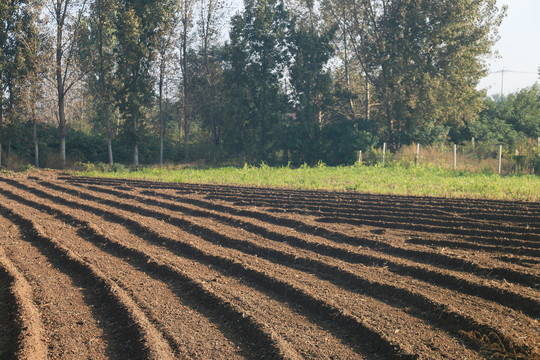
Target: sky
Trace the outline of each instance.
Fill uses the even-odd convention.
[[[540,66],[540,0],[499,0],[498,4],[508,6],[507,14],[499,30],[500,39],[495,46],[500,58],[491,57],[489,61],[491,73],[479,83],[479,89],[488,89],[488,95],[500,95],[502,83],[502,92],[506,95],[522,88],[530,86],[539,81],[538,70]],[[505,70],[504,77],[500,70]]]

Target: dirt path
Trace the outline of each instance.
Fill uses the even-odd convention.
[[[22,349],[38,345],[49,358],[281,358],[367,358],[471,359],[510,356],[534,359],[540,346],[540,248],[540,204],[532,203],[474,201],[246,188],[67,177],[45,174],[33,177],[2,177],[0,181],[0,298],[6,299],[6,315],[0,318],[0,331],[17,340],[17,346],[4,350],[12,358],[22,358]],[[29,332],[20,322],[38,324]],[[33,307],[40,313],[31,315]]]

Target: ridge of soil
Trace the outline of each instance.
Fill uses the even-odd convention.
[[[399,196],[193,184],[173,184],[135,180],[88,178],[41,172],[34,175],[0,176],[0,358],[4,359],[186,359],[491,359],[540,359],[540,203]]]

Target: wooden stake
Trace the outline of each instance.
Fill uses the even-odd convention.
[[[360,150],[359,153],[358,162],[361,167],[362,164],[362,150]]]
[[[384,167],[385,163],[385,156],[387,145],[387,143],[384,143],[383,146],[383,153],[382,164]]]
[[[419,163],[419,157],[420,145],[421,144],[417,143],[416,149],[415,164],[418,165]]]

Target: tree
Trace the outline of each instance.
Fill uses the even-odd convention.
[[[25,55],[24,50],[21,45],[21,38],[20,34],[26,30],[25,18],[28,17],[27,1],[10,1],[0,3],[0,168],[2,165],[2,142],[4,135],[4,122],[6,115],[13,107],[13,102],[17,91],[15,83],[25,68]]]
[[[292,124],[290,130],[289,145],[292,155],[292,161],[297,164],[307,163],[313,165],[322,159],[321,146],[321,130],[323,126],[323,113],[327,108],[331,100],[332,80],[330,73],[324,69],[334,52],[331,43],[335,33],[335,27],[321,31],[316,27],[317,20],[310,6],[307,10],[308,18],[298,22],[290,37],[290,47],[294,61],[290,68],[290,80],[295,114],[291,119]]]
[[[231,100],[237,105],[245,108],[235,110],[242,118],[236,116],[232,117],[237,121],[236,127],[240,133],[232,134],[240,143],[238,148],[241,156],[247,152],[252,161],[275,161],[277,149],[284,147],[281,135],[284,115],[287,109],[287,96],[283,93],[281,85],[289,65],[290,56],[287,41],[291,26],[289,14],[285,9],[283,3],[276,0],[245,0],[243,14],[232,18],[232,29],[230,33],[231,42],[228,48],[228,78],[235,82],[230,82],[231,94],[242,94],[246,96],[245,101]]]
[[[89,16],[84,21],[79,42],[79,47],[82,65],[86,76],[88,86],[91,92],[96,94],[97,102],[97,113],[99,118],[101,118],[105,126],[107,145],[108,161],[110,165],[114,165],[114,160],[112,144],[113,135],[111,121],[111,116],[114,105],[113,98],[115,73],[114,75],[115,61],[114,54],[116,45],[115,28],[115,15],[117,10],[118,4],[116,0],[96,0],[91,4]]]
[[[55,78],[57,94],[57,110],[58,128],[60,143],[60,155],[62,163],[63,168],[66,162],[66,98],[68,93],[75,84],[82,78],[78,68],[75,63],[76,49],[75,45],[80,32],[80,22],[86,6],[86,0],[48,0],[47,7],[51,16],[56,35],[55,48],[56,57],[55,68]]]
[[[190,32],[193,26],[193,17],[195,5],[197,0],[179,0],[180,16],[180,43],[179,43],[181,59],[182,79],[182,85],[181,89],[182,97],[182,113],[183,123],[180,127],[183,125],[184,135],[184,162],[189,163],[190,124],[191,118],[191,97],[191,76],[188,64],[189,52]]]
[[[364,90],[364,111],[363,116],[365,120],[369,120],[369,83],[365,75],[365,69],[361,68],[356,59],[352,56],[354,53],[354,47],[350,40],[351,34],[355,33],[355,26],[360,26],[355,16],[359,1],[355,0],[333,0],[321,2],[321,15],[328,27],[336,29],[336,35],[333,42],[336,54],[341,61],[341,66],[337,67],[334,72],[337,76],[336,80],[341,87],[346,90],[347,99],[349,111],[347,115],[350,119],[359,116],[362,97],[358,95]]]
[[[34,152],[34,167],[40,168],[39,144],[38,133],[38,123],[39,117],[43,116],[45,104],[44,96],[48,66],[50,62],[50,45],[47,37],[43,32],[43,23],[40,18],[41,12],[41,4],[37,3],[33,3],[31,9],[27,8],[28,12],[23,25],[24,30],[19,32],[19,38],[26,63],[24,72],[21,75],[19,83],[20,89],[20,99],[19,103],[21,115],[31,118],[32,124],[32,140]]]
[[[171,61],[173,58],[173,47],[177,34],[176,30],[180,20],[178,4],[175,2],[167,3],[168,7],[164,12],[164,18],[157,30],[156,41],[156,49],[158,56],[159,71],[158,80],[158,107],[159,127],[160,149],[159,162],[160,166],[163,166],[164,151],[164,142],[166,125],[164,111],[164,89],[169,66]]]
[[[224,8],[224,4],[222,0],[200,0],[198,28],[198,32],[200,39],[200,54],[202,58],[203,70],[199,93],[202,99],[201,112],[205,112],[206,125],[210,128],[212,144],[212,161],[216,163],[216,155],[220,140],[220,125],[216,115],[217,89],[219,78],[222,72],[217,55],[220,51],[214,47],[215,42],[221,30],[221,20]]]
[[[381,104],[376,113],[380,128],[386,133],[385,139],[393,149],[413,140],[412,135],[416,129],[432,121],[457,125],[475,117],[482,107],[482,94],[476,91],[476,85],[486,71],[484,57],[489,54],[496,39],[496,30],[505,12],[497,8],[495,0],[425,0],[421,1],[405,0],[362,0],[355,9],[356,27],[350,35],[351,41],[355,46],[355,52],[365,70],[370,83],[374,85],[376,100]]]
[[[536,84],[532,86],[520,90],[515,93],[509,95],[501,104],[501,115],[517,132],[522,133],[524,137],[536,139],[540,136],[540,84]]]
[[[150,2],[139,0],[120,0],[116,25],[117,48],[115,49],[116,59],[116,75],[119,82],[117,94],[120,112],[125,122],[127,133],[133,147],[133,163],[139,166],[139,139],[141,130],[144,125],[143,120],[152,103],[154,81],[151,71],[156,49],[156,37],[157,31],[164,20],[164,13],[166,1],[158,1]]]

